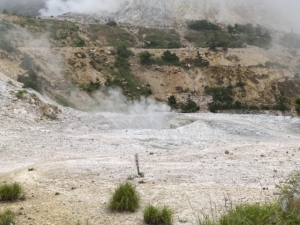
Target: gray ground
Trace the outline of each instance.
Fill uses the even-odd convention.
[[[19,83],[7,84],[8,79],[0,73],[0,183],[17,181],[23,185],[27,193],[26,202],[0,203],[0,210],[8,208],[20,213],[17,217],[18,224],[75,224],[77,220],[88,221],[92,224],[143,224],[142,210],[147,204],[168,205],[175,210],[175,224],[193,224],[202,213],[216,214],[226,209],[230,202],[238,203],[271,200],[276,198],[272,194],[276,184],[280,185],[287,174],[299,167],[300,145],[300,118],[262,115],[232,115],[204,113],[200,114],[189,114],[157,113],[136,116],[132,115],[103,113],[88,114],[70,109],[62,109],[59,120],[53,121],[41,116],[39,106],[15,98],[15,92],[20,89]],[[130,214],[111,213],[107,208],[107,203],[114,189],[120,184],[136,174],[134,159],[135,152],[139,154],[141,171],[145,173],[145,178],[137,177],[129,182],[135,183],[142,199],[141,207],[136,213]],[[224,154],[227,149],[230,154]],[[48,100],[40,96],[43,101]],[[27,170],[34,167],[34,171]],[[61,195],[54,195],[57,191]]]

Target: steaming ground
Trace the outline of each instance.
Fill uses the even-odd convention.
[[[238,203],[271,200],[275,198],[272,194],[276,184],[280,184],[288,173],[299,168],[300,118],[260,115],[230,115],[205,113],[197,114],[154,113],[134,116],[118,113],[85,113],[63,108],[59,120],[53,121],[40,117],[37,106],[15,98],[14,91],[21,89],[18,83],[8,84],[6,78],[1,75],[0,84],[0,161],[0,183],[18,181],[26,188],[27,196],[26,201],[13,203],[0,203],[0,210],[9,208],[21,214],[17,216],[18,224],[26,225],[57,224],[75,224],[77,220],[88,221],[92,224],[126,224],[130,225],[143,224],[142,209],[148,204],[167,205],[175,209],[175,224],[182,224],[178,220],[195,225],[196,218],[203,213],[219,213],[231,201]],[[136,174],[134,159],[134,153],[139,153],[141,171],[145,173],[145,177],[131,180],[136,185],[142,200],[141,207],[136,213],[130,214],[110,213],[107,208],[108,199],[118,184],[126,181],[128,177]],[[27,168],[35,168],[30,173]],[[227,149],[230,154],[224,154]],[[54,195],[57,191],[61,195]]]

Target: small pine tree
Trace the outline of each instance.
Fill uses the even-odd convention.
[[[182,113],[194,113],[199,111],[200,109],[200,107],[189,97],[191,96],[189,96],[185,103],[182,106]]]
[[[168,105],[172,107],[173,108],[177,108],[177,103],[176,99],[174,95],[171,95],[168,99]]]

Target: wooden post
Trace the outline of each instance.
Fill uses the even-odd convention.
[[[137,169],[138,175],[140,175],[139,166],[139,162],[138,155],[136,152],[135,157],[135,161]]]

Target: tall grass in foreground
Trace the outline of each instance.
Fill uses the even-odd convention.
[[[12,183],[14,184],[5,184],[0,186],[0,200],[3,201],[14,201],[18,199],[24,200],[25,198],[25,193],[21,185],[17,183]]]
[[[114,211],[128,211],[132,212],[136,211],[137,208],[138,210],[140,198],[138,193],[133,185],[127,182],[127,183],[119,185],[119,186],[115,191],[109,203],[109,208]]]
[[[7,210],[2,213],[0,213],[0,225],[9,225],[14,224],[15,216],[15,215],[12,211],[8,210]]]
[[[147,206],[143,212],[144,221],[148,224],[155,225],[171,225],[173,222],[173,211],[167,207],[165,206],[162,208],[161,209],[153,206],[149,204],[148,208]]]
[[[244,204],[238,205],[233,208],[229,210],[218,218],[209,219],[206,215],[203,220],[199,220],[198,225],[300,225],[300,216],[293,213],[287,214],[281,211],[279,203],[267,204],[268,203],[262,204],[258,204]]]

